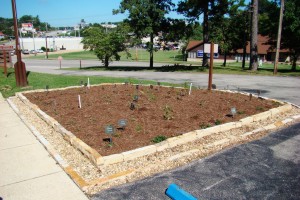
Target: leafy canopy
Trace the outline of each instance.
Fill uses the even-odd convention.
[[[84,49],[89,49],[89,50],[94,52],[97,57],[104,62],[105,67],[108,67],[109,61],[113,58],[116,60],[120,60],[120,55],[117,53],[124,51],[126,51],[128,56],[130,56],[125,45],[126,39],[126,33],[119,29],[113,30],[109,32],[106,32],[105,28],[99,27],[88,27],[84,32],[85,37],[83,38],[82,42],[84,45]]]

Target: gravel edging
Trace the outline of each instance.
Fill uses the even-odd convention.
[[[179,143],[171,148],[153,154],[127,160],[122,163],[118,163],[102,166],[101,171],[93,165],[91,161],[86,158],[65,140],[63,136],[38,117],[39,116],[26,106],[19,100],[11,97],[8,101],[15,104],[18,110],[18,114],[21,114],[22,120],[30,127],[32,131],[45,147],[62,167],[83,190],[89,194],[93,194],[98,191],[116,185],[146,177],[156,173],[177,167],[219,151],[226,148],[260,138],[265,135],[270,131],[282,126],[292,123],[300,118],[299,109],[291,106],[292,110],[276,116],[274,111],[274,118],[270,119],[268,117],[261,121],[253,121],[246,126],[235,125],[235,128],[224,132],[218,132],[213,135],[204,135],[198,134],[197,141],[188,141],[184,144]],[[195,132],[190,132],[187,136],[195,135]],[[159,146],[163,149],[164,142]],[[53,146],[51,148],[50,142]]]

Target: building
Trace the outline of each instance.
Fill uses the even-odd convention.
[[[268,61],[274,61],[275,59],[276,49],[271,46],[273,45],[268,44],[269,40],[269,37],[267,36],[258,35],[258,45],[257,43],[258,49],[258,56],[263,62]],[[281,49],[279,52],[279,61],[281,62],[285,62],[289,56],[289,50],[287,49]],[[243,49],[241,48],[236,51],[235,58],[236,60],[241,61],[243,57]],[[250,43],[248,40],[246,48],[246,60],[250,60]]]
[[[263,61],[274,61],[275,59],[275,54],[276,52],[274,48],[269,44],[268,45],[269,38],[266,36],[258,35],[258,57]],[[189,41],[188,45],[186,50],[188,55],[187,61],[198,61],[202,59],[203,55],[204,44],[203,41]],[[241,61],[243,58],[243,49],[241,48],[242,49],[237,49],[236,52],[231,52],[231,53],[227,55],[227,60],[230,61]],[[289,55],[289,50],[287,49],[282,49],[281,51],[280,49],[279,60],[281,62],[283,62],[287,60]],[[246,48],[246,60],[249,61],[250,59],[250,43],[248,40]],[[225,59],[223,55],[219,54],[218,56],[215,56],[215,60],[221,60]]]
[[[5,38],[5,34],[2,34],[4,33],[0,31],[0,39],[4,39]]]

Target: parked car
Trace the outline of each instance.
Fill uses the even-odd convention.
[[[37,49],[36,52],[39,53],[44,53],[44,51],[40,49]]]
[[[30,54],[36,54],[37,53],[36,50],[32,50],[31,49]]]
[[[23,49],[22,52],[24,54],[29,54],[30,53],[28,49]]]

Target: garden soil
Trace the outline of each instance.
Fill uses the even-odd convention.
[[[190,94],[188,89],[170,87],[134,85],[130,84],[107,85],[88,87],[75,88],[63,90],[56,90],[45,92],[37,92],[24,94],[30,101],[38,106],[42,110],[55,119],[63,126],[81,140],[104,156],[123,152],[152,144],[166,138],[177,136],[187,132],[238,120],[279,106],[278,103],[250,96],[234,93],[225,92],[213,90],[214,91],[203,90],[193,88]],[[105,130],[108,125],[113,125],[115,131],[113,135],[107,134]],[[119,120],[126,121],[126,126],[119,125]],[[232,116],[231,109],[236,108],[236,114]],[[81,109],[79,105],[79,96],[80,94]],[[110,136],[113,140],[110,144]]]

